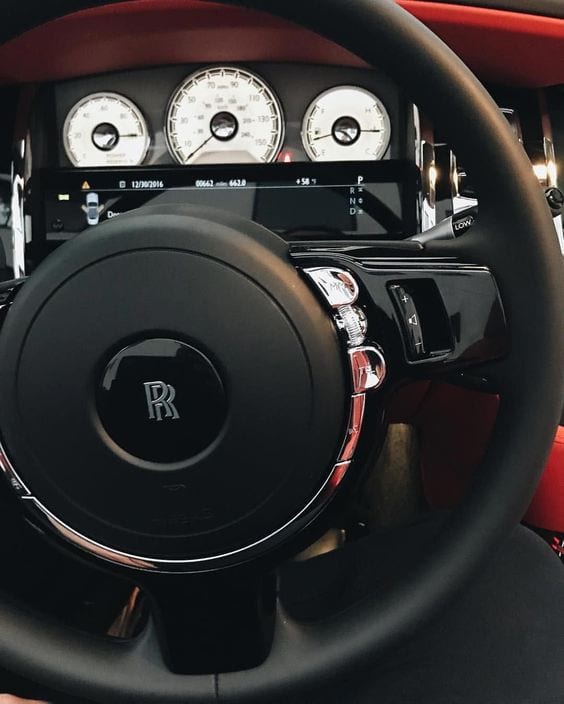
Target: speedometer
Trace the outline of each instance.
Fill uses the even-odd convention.
[[[283,138],[283,124],[282,111],[278,100],[273,92],[262,79],[247,70],[224,66],[201,70],[185,79],[173,95],[169,106],[166,123],[167,138],[170,151],[180,164],[204,163],[232,163],[271,162],[277,157]]]
[[[88,95],[71,108],[64,123],[63,136],[66,154],[73,165],[79,167],[119,167],[139,165],[145,157],[149,144],[149,136],[146,122],[137,106],[127,98],[115,93],[104,92]]]
[[[307,155],[314,161],[340,161],[373,160],[381,159],[387,150],[391,134],[390,119],[382,102],[374,95],[363,88],[352,86],[339,86],[325,91],[312,102],[305,114],[302,127],[302,139]]]

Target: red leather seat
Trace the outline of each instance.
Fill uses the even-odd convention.
[[[534,498],[525,516],[525,521],[530,524],[551,531],[564,533],[564,426],[560,426],[555,437],[553,448]]]
[[[419,429],[421,444],[421,468],[425,497],[433,509],[452,509],[463,497],[471,481],[476,467],[484,453],[496,420],[500,400],[495,396],[468,390],[446,384],[420,385],[408,387],[398,394],[389,410],[390,422],[411,422]],[[534,498],[524,518],[526,523],[542,530],[564,534],[564,426],[560,426],[555,437],[553,448]]]

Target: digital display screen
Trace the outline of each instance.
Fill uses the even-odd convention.
[[[254,221],[281,235],[288,241],[342,239],[394,239],[416,233],[418,173],[414,164],[402,161],[383,161],[368,163],[278,164],[152,169],[81,169],[45,170],[38,173],[41,208],[41,228],[47,240],[66,240],[103,222],[147,205],[186,204],[216,208]]]

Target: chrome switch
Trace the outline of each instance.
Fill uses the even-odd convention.
[[[386,374],[386,362],[381,352],[375,346],[361,346],[348,351],[352,376],[353,391],[355,394],[360,393],[378,388],[384,381]]]

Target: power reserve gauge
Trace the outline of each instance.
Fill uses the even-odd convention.
[[[339,86],[328,90],[319,95],[306,110],[302,126],[302,139],[306,153],[314,161],[350,161],[377,160],[383,157],[389,145],[391,133],[390,119],[386,109],[380,99],[365,89],[353,86]]]
[[[79,167],[114,167],[135,166],[141,164],[146,155],[150,140],[146,122],[138,107],[126,97],[115,93],[103,92],[86,96],[71,108],[64,123],[63,137],[66,154],[73,165]]]

